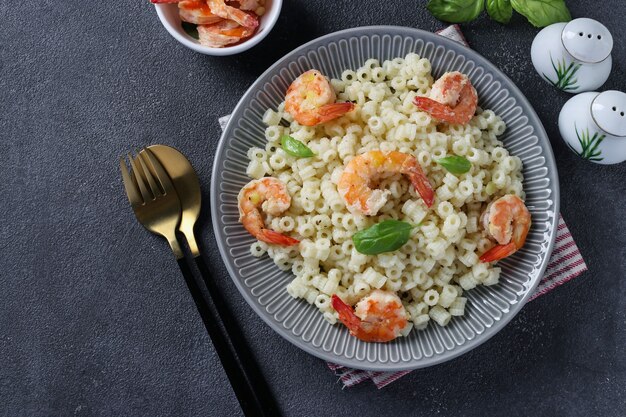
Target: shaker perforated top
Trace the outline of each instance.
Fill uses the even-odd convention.
[[[609,134],[620,137],[626,137],[626,93],[614,90],[610,90],[598,94],[592,103],[591,110],[593,118],[600,128]]]
[[[596,63],[605,60],[611,53],[613,46],[613,39],[611,34],[607,28],[602,24],[595,20],[587,18],[578,18],[567,23],[562,32],[562,41],[565,48],[575,59],[589,63]]]

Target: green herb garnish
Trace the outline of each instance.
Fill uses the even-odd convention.
[[[464,157],[460,156],[453,155],[436,160],[436,162],[445,168],[449,172],[455,175],[460,175],[468,172],[471,168],[471,162]]]
[[[429,0],[426,8],[437,18],[447,22],[456,23],[467,22],[475,19],[486,8],[488,14],[495,21],[505,24],[509,22],[514,10],[526,17],[531,24],[537,27],[544,27],[557,22],[565,22],[572,19],[564,0]]]
[[[457,23],[467,22],[475,19],[484,9],[484,0],[430,0],[427,6],[428,10],[437,18],[446,22]]]
[[[491,19],[503,24],[507,24],[511,19],[513,10],[511,4],[510,0],[486,0],[486,8],[487,12]]]
[[[409,239],[411,230],[416,226],[406,222],[395,220],[386,220],[368,228],[355,233],[352,238],[357,251],[363,254],[370,255],[374,255],[386,252],[395,251],[405,244]]]
[[[301,142],[288,135],[284,135],[281,139],[281,146],[284,151],[289,154],[296,157],[305,158],[311,157],[315,155],[311,149]]]
[[[571,20],[571,16],[564,0],[511,0],[512,7],[519,13],[526,17],[531,24],[537,27],[544,27],[557,22],[566,22]]]

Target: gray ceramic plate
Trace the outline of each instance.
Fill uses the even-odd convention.
[[[214,230],[220,251],[228,270],[238,289],[257,314],[280,335],[302,349],[325,360],[355,368],[381,371],[404,370],[429,366],[454,358],[486,341],[511,320],[529,298],[544,272],[553,246],[558,219],[559,193],[557,172],[550,144],[539,119],[527,100],[511,81],[494,66],[475,52],[455,42],[434,34],[411,28],[379,26],[356,28],[326,35],[298,48],[284,57],[260,76],[240,100],[221,138],[215,158],[211,188],[211,207]],[[447,327],[440,327],[432,322],[426,330],[412,332],[409,337],[397,339],[387,344],[365,343],[350,336],[345,326],[328,324],[313,306],[289,296],[285,288],[293,275],[281,271],[266,257],[259,259],[250,255],[249,247],[253,239],[238,222],[237,193],[249,180],[245,174],[247,164],[246,151],[253,146],[264,147],[264,126],[261,119],[265,109],[277,107],[293,79],[306,70],[314,68],[331,77],[338,78],[343,70],[359,68],[369,57],[383,60],[404,56],[411,51],[431,60],[434,78],[446,71],[458,70],[468,75],[478,92],[480,106],[494,110],[509,126],[501,138],[511,154],[519,156],[523,162],[527,203],[532,214],[533,224],[524,248],[499,264],[503,267],[500,284],[490,287],[479,287],[467,293],[468,303],[465,316],[453,319]]]

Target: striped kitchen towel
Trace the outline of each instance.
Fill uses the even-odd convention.
[[[563,218],[559,214],[559,220],[555,245],[544,276],[529,301],[534,299],[569,281],[588,269],[577,246]],[[351,387],[365,381],[370,380],[380,389],[397,380],[412,371],[384,372],[365,371],[345,367],[331,363],[327,363],[328,367],[335,372],[344,387]],[[436,33],[469,47],[458,25],[451,25],[441,30]],[[218,119],[221,128],[224,129],[231,115],[226,115]]]

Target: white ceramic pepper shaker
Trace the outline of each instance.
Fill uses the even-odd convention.
[[[587,92],[576,95],[567,101],[561,110],[558,122],[561,135],[569,148],[581,157],[590,161],[601,164],[615,164],[626,160],[626,93],[612,90],[600,93],[596,92]]]
[[[536,35],[531,48],[531,59],[536,70],[543,79],[561,90],[572,93],[595,90],[605,83],[610,73],[612,65],[611,53],[613,45],[612,35],[604,25],[595,20],[587,18],[579,18],[566,23],[555,23],[543,29]]]

